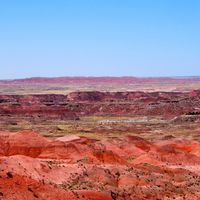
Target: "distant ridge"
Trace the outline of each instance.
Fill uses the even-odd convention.
[[[89,77],[83,76],[73,76],[75,77],[69,76],[70,77],[65,76],[67,77],[35,77],[19,79],[7,80],[0,80],[1,85],[2,84],[98,84],[102,83],[125,84],[147,83],[154,83],[158,82],[171,83],[180,83],[195,82],[199,82],[200,80],[200,76],[182,77],[133,77],[129,76],[117,77],[107,76],[101,77],[97,77],[87,76]]]

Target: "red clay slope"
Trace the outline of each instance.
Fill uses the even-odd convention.
[[[162,140],[151,142],[146,141],[138,137],[128,136],[120,139],[96,140],[83,137],[72,137],[72,136],[54,139],[47,139],[34,132],[28,131],[14,133],[2,132],[0,134],[0,198],[5,199],[64,199],[74,200],[79,199],[96,200],[110,200],[114,199],[118,200],[153,199],[183,199],[196,200],[200,198],[200,143],[195,141],[179,139]]]

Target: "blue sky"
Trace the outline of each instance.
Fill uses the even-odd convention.
[[[0,0],[0,79],[40,76],[124,76],[179,76],[200,75],[200,0],[27,0]]]

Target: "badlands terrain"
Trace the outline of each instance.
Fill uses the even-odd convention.
[[[0,81],[0,199],[4,200],[76,200],[80,199],[91,200],[169,200],[173,199],[184,200],[200,200],[200,89],[200,77],[171,78],[97,77],[63,77],[61,78],[36,78]]]

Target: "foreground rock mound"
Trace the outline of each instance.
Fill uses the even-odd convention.
[[[36,133],[29,131],[24,131],[15,133],[5,132],[0,132],[0,197],[3,199],[67,199],[71,200],[82,199],[116,200],[149,199],[186,199],[197,200],[200,196],[200,143],[195,141],[172,138],[150,142],[138,137],[128,136],[121,138],[102,140],[97,140],[84,137],[70,136],[66,136],[61,138],[49,139],[43,137]]]

